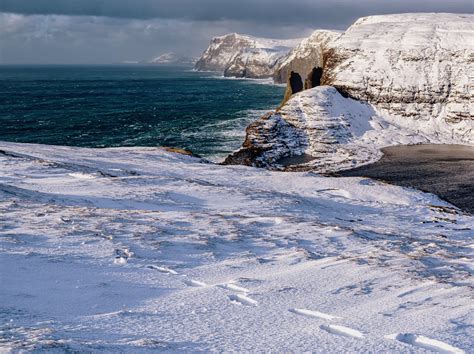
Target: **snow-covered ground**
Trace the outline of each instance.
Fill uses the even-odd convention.
[[[208,350],[228,351],[397,352],[473,352],[474,318],[472,305],[473,239],[474,219],[431,195],[362,178],[329,178],[310,173],[282,173],[240,166],[221,166],[151,148],[90,149],[7,143],[0,143],[0,350],[36,349],[52,351],[77,350],[189,351]]]

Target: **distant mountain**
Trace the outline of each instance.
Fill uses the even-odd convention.
[[[195,68],[201,71],[216,71],[223,72],[225,76],[234,77],[261,78],[268,78],[272,76],[278,63],[297,45],[301,42],[301,39],[296,39],[282,40],[261,38],[234,33],[213,38],[208,47],[197,62]]]
[[[173,52],[169,52],[160,55],[157,57],[151,60],[150,63],[154,64],[167,65],[165,64],[190,65],[194,65],[197,60],[197,58],[179,55]]]

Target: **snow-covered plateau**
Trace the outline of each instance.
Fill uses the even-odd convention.
[[[326,178],[312,172],[286,173],[241,166],[219,166],[199,159],[152,148],[90,149],[0,142],[0,316],[0,351],[40,350],[47,351],[195,351],[312,352],[329,353],[352,352],[432,352],[455,353],[472,352],[474,335],[473,288],[473,218],[432,195],[363,178]]]
[[[474,14],[454,14],[422,13],[420,14],[404,14],[377,16],[361,18],[331,44],[333,50],[332,57],[328,58],[325,69],[327,76],[325,84],[329,84],[344,92],[353,98],[371,103],[390,114],[413,120],[443,120],[454,123],[464,120],[470,121],[472,129],[474,118],[474,107],[472,103],[474,99],[473,75],[474,71]],[[470,136],[474,140],[474,128]]]

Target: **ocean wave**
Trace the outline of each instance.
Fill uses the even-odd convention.
[[[283,84],[275,83],[273,79],[271,78],[265,78],[261,79],[255,78],[250,78],[230,77],[226,77],[223,75],[212,75],[207,78],[216,79],[232,80],[248,82],[264,85],[268,85],[282,87],[286,87],[286,84]]]

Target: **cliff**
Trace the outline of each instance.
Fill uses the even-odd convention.
[[[326,82],[354,98],[372,103],[389,114],[404,117],[411,120],[445,120],[451,122],[474,119],[472,104],[474,91],[469,77],[474,71],[474,15],[440,14],[398,14],[400,15],[376,16],[361,18],[333,43],[335,52],[328,64]]]
[[[253,165],[263,167],[281,167],[286,157],[304,156],[304,168],[327,172],[344,169],[375,161],[381,157],[380,148],[392,145],[426,143],[451,143],[474,144],[474,117],[472,109],[472,88],[469,83],[469,73],[473,73],[474,51],[474,15],[436,14],[403,14],[362,18],[339,37],[326,41],[321,56],[308,56],[309,60],[305,64],[316,65],[322,63],[321,84],[325,85],[294,94],[294,89],[303,90],[303,76],[298,75],[299,83],[289,82],[289,100],[277,111],[263,117],[248,128],[246,140],[241,150],[228,157],[225,163]],[[313,53],[317,53],[321,45],[317,43]]]
[[[209,46],[204,52],[201,57],[196,63],[195,68],[201,71],[214,71],[223,72],[225,76],[256,78],[267,78],[272,77],[276,66],[282,58],[286,56],[300,41],[299,39],[282,40],[268,39],[241,35],[235,33],[213,38]]]
[[[179,55],[173,52],[169,52],[160,55],[150,61],[150,64],[165,65],[194,65],[197,59],[192,57],[185,56]]]

